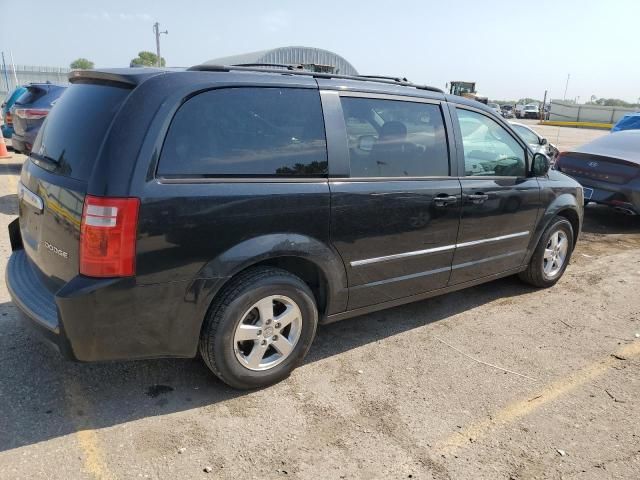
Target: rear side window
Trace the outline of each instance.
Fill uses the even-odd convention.
[[[325,176],[327,172],[327,158],[324,125],[319,94],[316,89],[270,88],[228,88],[209,91],[198,95],[185,102],[173,118],[163,146],[158,168],[158,176],[197,176],[206,177],[229,176],[302,176],[306,177]]]
[[[56,173],[80,180],[88,180],[108,129],[114,117],[130,90],[125,88],[91,84],[76,84],[68,88],[56,102],[47,117],[33,145],[31,157],[40,166]]]
[[[350,160],[350,177],[394,177],[449,176],[448,149],[442,115],[439,106],[427,103],[350,97],[342,97],[341,101],[347,132]]]

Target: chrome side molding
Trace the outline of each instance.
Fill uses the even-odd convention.
[[[459,243],[427,249],[407,252],[385,256],[353,261],[349,263],[353,267],[376,263],[390,261],[415,256],[426,255],[451,250],[458,248],[464,248],[478,245],[486,243],[496,242],[505,240],[529,235],[530,231],[524,231],[500,236]]]

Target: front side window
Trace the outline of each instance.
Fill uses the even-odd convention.
[[[465,176],[526,176],[526,160],[525,149],[510,135],[506,129],[490,118],[482,114],[462,109],[457,109],[457,114],[462,136],[465,165]]]
[[[325,132],[319,94],[318,90],[287,88],[223,88],[202,93],[188,100],[178,111],[173,119],[165,140],[159,162],[158,171],[159,176],[241,176],[287,176],[310,177],[327,176],[327,158]]]
[[[350,162],[350,177],[402,177],[449,176],[448,149],[442,115],[438,105],[404,101],[351,97],[340,97],[347,131]]]

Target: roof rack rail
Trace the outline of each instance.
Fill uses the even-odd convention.
[[[282,68],[288,70],[303,69],[302,65],[296,64],[287,64],[265,63],[246,63],[244,64],[233,64],[232,67],[263,67]]]
[[[276,73],[290,75],[298,75],[329,79],[333,78],[338,79],[365,81],[411,87],[422,90],[440,93],[445,93],[440,88],[430,86],[415,84],[410,82],[405,78],[379,76],[361,75],[348,75],[319,72],[314,72],[300,69],[295,65],[290,65],[292,69],[281,70],[288,65],[265,64],[265,67],[259,67],[254,64],[247,64],[252,66],[238,65],[227,65],[201,64],[190,67],[186,70],[191,71],[219,72],[242,71],[268,73]],[[272,67],[276,65],[281,68],[265,68]]]
[[[383,76],[380,75],[356,75],[365,79],[377,80],[375,79],[382,80],[392,80],[395,82],[399,82],[410,83],[406,77]]]

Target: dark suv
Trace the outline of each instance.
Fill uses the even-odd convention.
[[[65,86],[56,85],[49,83],[32,83],[27,86],[25,91],[15,102],[10,111],[13,123],[12,146],[16,152],[28,154],[31,150],[32,146],[39,131],[45,119],[52,107],[66,90]]]
[[[7,286],[16,305],[63,353],[78,361],[201,356],[214,373],[235,388],[257,387],[281,380],[301,363],[311,344],[318,325],[430,297],[514,274],[540,288],[556,283],[567,266],[582,223],[583,189],[569,177],[548,169],[548,158],[532,152],[516,132],[484,105],[431,88],[394,80],[242,67],[199,66],[183,72],[142,69],[72,72],[71,86],[50,113],[23,168],[19,188],[19,218],[8,227],[13,250],[7,269]]]

